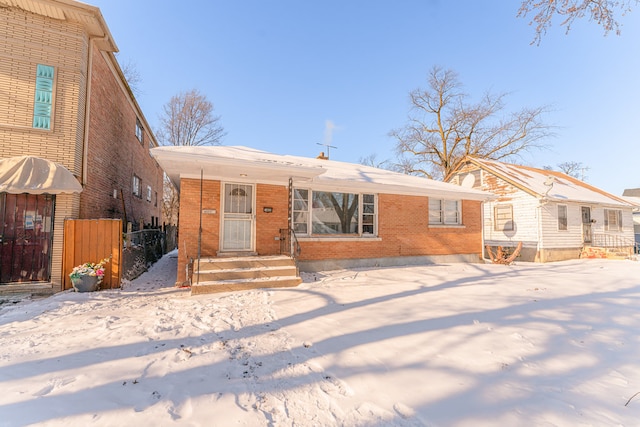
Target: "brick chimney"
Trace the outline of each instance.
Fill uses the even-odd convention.
[[[320,153],[316,158],[318,159],[327,160],[330,159],[326,156],[325,156],[324,152],[320,152]]]

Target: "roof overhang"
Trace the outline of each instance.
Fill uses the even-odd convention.
[[[73,0],[0,0],[0,6],[20,9],[26,11],[42,16],[53,19],[77,23],[83,26],[87,31],[90,37],[96,39],[99,48],[106,51],[117,52],[118,49],[108,28],[99,8],[88,4]]]
[[[151,154],[158,162],[175,186],[179,189],[181,179],[187,178],[239,182],[288,185],[290,178],[296,186],[320,191],[389,194],[435,197],[446,199],[484,201],[496,198],[492,194],[420,177],[407,175],[362,165],[334,161],[275,154],[244,147],[181,147],[167,146],[152,149]]]
[[[156,159],[178,190],[182,178],[217,180],[233,180],[241,182],[257,182],[279,184],[286,184],[291,177],[298,181],[308,181],[326,171],[321,168],[308,166],[285,162],[267,161],[249,161],[239,158],[232,158],[210,154],[204,155],[200,153],[176,150],[176,147],[158,147],[151,150],[152,156]]]

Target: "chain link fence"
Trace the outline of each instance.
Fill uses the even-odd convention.
[[[165,254],[176,247],[176,242],[177,226],[164,226],[166,227],[155,229],[147,229],[123,234],[124,242],[122,261],[123,269],[122,279],[127,280],[132,280],[136,278],[146,271]]]

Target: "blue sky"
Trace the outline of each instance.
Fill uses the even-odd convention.
[[[590,169],[585,172],[586,182],[618,195],[626,188],[640,188],[640,141],[638,129],[640,118],[640,9],[620,18],[622,34],[604,36],[601,27],[585,19],[576,23],[568,35],[557,25],[548,32],[539,46],[530,44],[535,34],[527,19],[516,18],[519,1],[488,0],[316,1],[296,0],[210,0],[204,1],[86,0],[100,9],[121,52],[117,55],[121,63],[133,62],[141,76],[138,100],[148,121],[155,127],[163,105],[180,92],[198,88],[213,104],[227,133],[223,145],[243,145],[276,153],[315,157],[326,143],[338,147],[331,150],[331,159],[357,163],[361,157],[375,154],[378,160],[393,159],[395,142],[387,133],[405,123],[409,108],[408,93],[415,88],[427,88],[426,74],[435,65],[455,70],[473,100],[487,91],[508,94],[506,111],[546,105],[552,110],[543,119],[556,127],[556,136],[545,141],[549,148],[525,154],[519,162],[538,167],[570,161],[581,162]]]

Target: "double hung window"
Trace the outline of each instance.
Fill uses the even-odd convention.
[[[510,204],[499,204],[494,206],[494,229],[497,231],[514,231],[513,210],[513,206]]]
[[[141,181],[139,177],[135,175],[133,176],[132,185],[132,194],[138,197],[142,197],[141,188]]]
[[[451,200],[435,199],[429,198],[429,225],[461,225],[461,200]]]
[[[567,230],[568,228],[568,210],[567,205],[558,205],[558,230],[563,231]]]
[[[136,118],[136,137],[140,142],[144,147],[144,129],[140,120],[141,119]]]
[[[606,209],[604,210],[605,222],[605,231],[622,231],[622,210]]]

